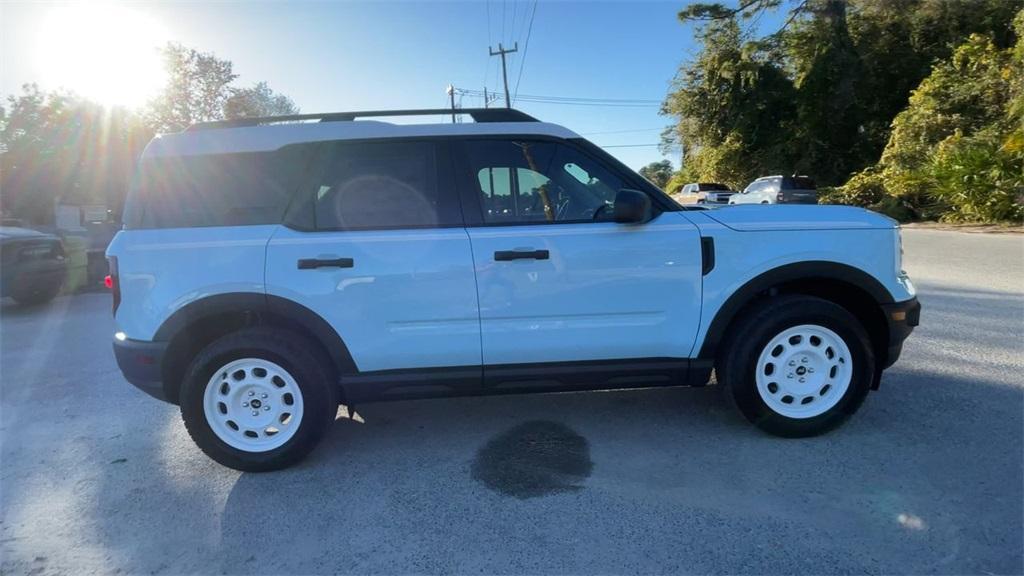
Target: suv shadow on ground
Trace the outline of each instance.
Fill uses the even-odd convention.
[[[1020,480],[1021,456],[999,451],[1000,461],[948,436],[1011,435],[1021,430],[1020,393],[999,384],[922,372],[896,370],[890,398],[868,404],[865,418],[830,436],[780,442],[744,426],[712,389],[681,389],[407,402],[359,409],[364,422],[344,421],[314,456],[294,469],[270,475],[241,474],[227,498],[221,523],[221,569],[233,574],[266,568],[314,572],[492,572],[506,570],[547,573],[630,570],[624,559],[647,558],[651,566],[674,565],[685,571],[930,572],[1013,571],[1020,561],[1009,540],[1002,549],[979,529],[983,522],[1013,523],[1012,502],[1019,502],[1022,490],[985,482],[988,477]],[[534,430],[519,437],[521,450],[506,455],[495,475],[516,485],[523,477],[553,481],[546,493],[515,494],[498,489],[475,476],[482,456],[496,441],[525,426]],[[995,423],[969,403],[956,422],[935,422],[933,408],[936,397],[961,396],[966,389],[1007,407]],[[262,534],[261,517],[275,517],[286,535],[278,546],[299,551],[293,564],[277,564],[277,554],[247,547]],[[564,472],[550,453],[578,459],[575,440],[565,429],[585,440],[590,467],[584,476]],[[999,558],[998,564],[972,564],[976,557]],[[761,546],[739,536],[763,533]],[[954,491],[964,496],[954,502],[943,496]],[[745,547],[745,554],[729,552],[733,544]],[[678,425],[688,419],[696,428]]]

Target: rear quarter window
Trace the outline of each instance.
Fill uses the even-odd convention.
[[[286,146],[276,151],[210,155],[159,157],[142,160],[125,211],[125,225],[129,228],[156,228],[254,225],[279,223],[303,173],[314,145]]]

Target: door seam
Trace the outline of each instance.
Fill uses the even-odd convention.
[[[469,242],[475,290],[477,301],[476,307],[477,311],[479,347],[480,359],[481,379],[483,379],[483,357],[483,338],[482,315],[480,302],[479,281],[477,271],[475,251],[472,238],[467,228],[463,226],[463,230]]]

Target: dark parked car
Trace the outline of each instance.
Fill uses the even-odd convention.
[[[21,304],[40,304],[50,301],[60,292],[66,273],[65,253],[60,238],[54,235],[27,229],[14,227],[0,227],[0,295],[9,296]]]
[[[815,183],[811,178],[804,176],[783,176],[779,175],[758,178],[749,184],[741,193],[732,195],[728,200],[728,204],[815,204],[819,201]]]

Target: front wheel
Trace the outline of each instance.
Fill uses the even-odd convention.
[[[787,295],[766,300],[751,308],[738,325],[732,328],[716,364],[719,381],[728,388],[739,409],[749,421],[771,434],[789,437],[813,436],[835,428],[859,408],[867,394],[874,374],[874,357],[868,335],[857,318],[841,306],[820,298],[798,295]]]
[[[337,411],[338,387],[331,375],[329,362],[316,353],[317,349],[298,334],[269,328],[250,328],[228,335],[207,346],[193,359],[181,392],[181,413],[188,432],[199,447],[214,460],[226,466],[243,471],[268,471],[286,467],[299,461],[313,449],[333,422]]]

